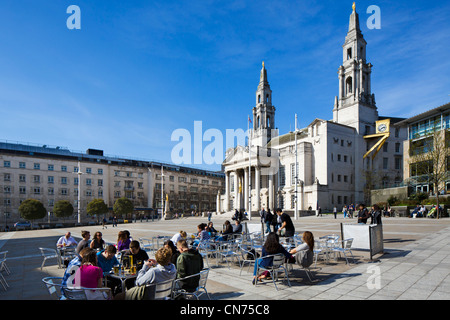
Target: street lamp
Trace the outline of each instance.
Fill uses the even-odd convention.
[[[78,224],[82,223],[81,222],[81,175],[83,174],[81,171],[81,165],[79,160],[78,165],[78,169],[77,173],[78,177],[78,203],[77,207],[78,213]]]

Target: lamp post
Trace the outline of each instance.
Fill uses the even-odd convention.
[[[163,166],[161,163],[161,218],[163,218],[163,216],[165,220],[164,210],[164,179]]]
[[[81,175],[83,174],[81,171],[81,164],[79,160],[78,165],[78,169],[77,173],[78,177],[78,203],[77,207],[78,215],[78,224],[82,223],[81,222]]]
[[[298,218],[298,161],[297,154],[298,156],[297,136],[298,132],[297,125],[297,114],[295,114],[295,160],[295,208],[294,219],[297,220]]]

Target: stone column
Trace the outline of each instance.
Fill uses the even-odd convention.
[[[245,210],[249,213],[249,209],[250,210],[248,205],[249,203],[248,198],[249,200],[249,175],[248,168],[244,168],[244,187],[243,185],[244,193],[244,206]]]
[[[235,197],[234,204],[234,208],[232,208],[232,210],[236,209],[239,210],[239,182],[237,169],[234,173],[234,191]]]
[[[268,195],[269,197],[268,206],[271,210],[273,212],[275,211],[274,204],[274,191],[273,176],[274,175],[270,174],[268,176]]]
[[[225,203],[224,208],[225,212],[231,211],[230,210],[230,172],[228,171],[226,172],[225,173]]]
[[[256,211],[258,211],[259,212],[261,210],[260,205],[260,169],[257,165],[255,168],[255,181],[256,199]]]

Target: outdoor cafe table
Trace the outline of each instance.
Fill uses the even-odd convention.
[[[121,270],[117,273],[112,272],[108,274],[107,273],[105,277],[109,277],[113,279],[117,279],[121,281],[122,292],[125,292],[126,287],[125,286],[125,282],[129,279],[134,279],[134,281],[137,277],[137,273],[130,273],[127,271],[124,272]]]

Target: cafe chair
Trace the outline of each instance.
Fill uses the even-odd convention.
[[[6,260],[7,260],[6,256],[8,252],[9,251],[2,251],[4,252],[0,252],[0,272],[3,271],[5,271],[7,274],[8,275],[11,273],[7,265],[6,264]]]
[[[41,265],[41,272],[45,264],[46,260],[55,258],[57,261],[59,268],[61,268],[61,261],[60,256],[57,251],[56,249],[46,248],[44,248],[40,247],[39,249],[43,258],[43,261]]]
[[[351,256],[353,261],[353,264],[355,260],[351,250],[352,242],[353,244],[353,238],[348,238],[350,239],[346,239],[342,240],[342,246],[340,247],[335,247],[334,246],[333,251],[335,254],[338,253],[340,257],[342,252],[342,254],[343,254],[347,264],[349,264],[349,262],[347,256],[348,252]]]
[[[251,243],[250,245],[244,244],[240,244],[239,246],[239,250],[241,254],[240,269],[240,275],[242,274],[242,270],[245,264],[248,263],[248,268],[247,272],[251,271],[250,270],[250,266],[255,263],[257,256],[255,249],[253,249]]]
[[[144,300],[170,300],[172,296],[173,287],[174,285],[175,279],[171,279],[173,280],[168,280],[163,282],[150,284],[145,285],[145,296]]]
[[[153,240],[152,239],[144,238],[139,238],[140,246],[144,251],[149,252],[151,252],[156,249],[155,248],[153,244]]]
[[[42,279],[42,281],[47,289],[47,290],[51,297],[55,297],[59,300],[63,299],[61,292],[63,278],[61,277],[46,277]]]
[[[265,267],[261,267],[257,262],[257,273],[255,274],[259,275],[261,270],[262,271],[268,271],[271,277],[275,287],[278,292],[278,286],[277,288],[276,282],[278,279],[278,273],[283,272],[284,274],[284,279],[286,279],[289,287],[291,286],[289,280],[288,273],[284,265],[285,257],[283,254],[275,254],[273,255],[268,255],[258,259],[267,259],[272,258],[273,261],[271,266]],[[255,286],[257,285],[258,281],[255,281]]]
[[[195,274],[182,278],[176,279],[174,283],[174,288],[172,294],[172,299],[176,299],[180,297],[184,298],[189,297],[195,297],[198,301],[200,296],[206,294],[209,301],[210,299],[209,293],[207,292],[206,285],[209,272],[209,268],[204,269],[199,273]],[[199,278],[197,287],[193,291],[189,291],[182,288],[181,287],[184,280],[196,277]]]
[[[111,288],[106,287],[98,288],[93,289],[93,288],[76,287],[70,288],[72,287],[62,287],[64,297],[68,300],[112,300],[112,292]]]

